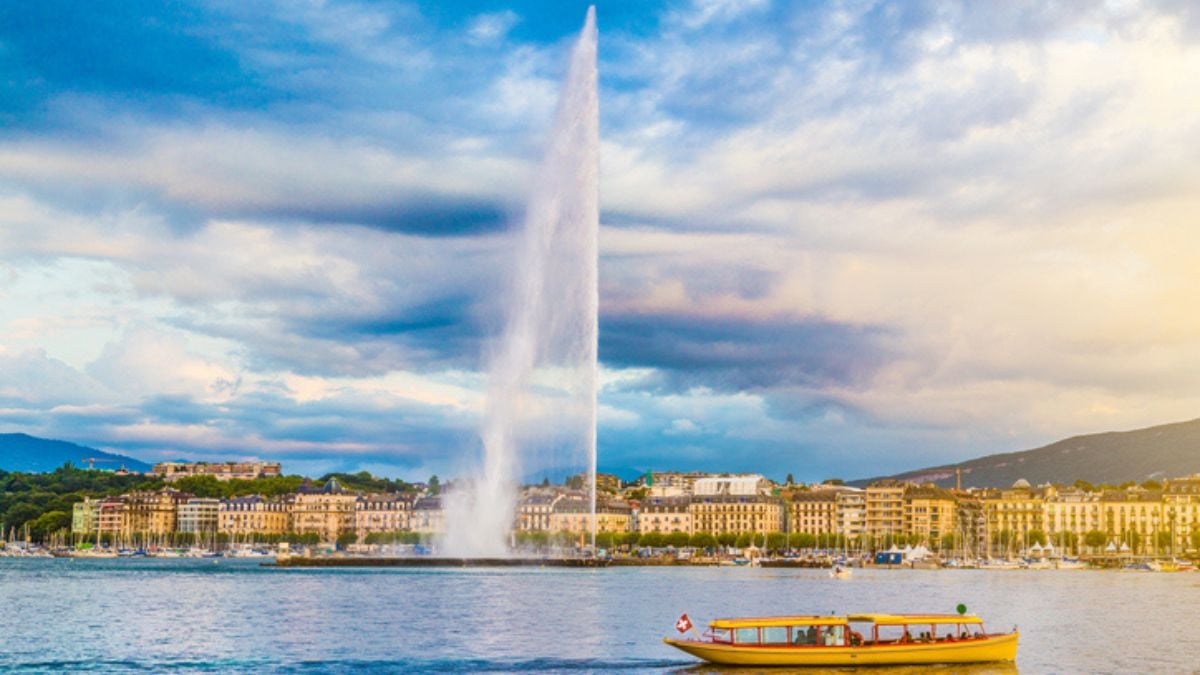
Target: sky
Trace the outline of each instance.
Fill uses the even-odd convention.
[[[601,152],[599,467],[628,477],[647,470],[745,471],[804,480],[864,477],[1040,445],[1077,434],[1195,419],[1200,402],[1200,15],[1190,2],[791,2],[598,2]],[[117,2],[13,0],[0,4],[0,430],[67,440],[152,461],[263,458],[303,474],[361,470],[414,480],[452,474],[477,454],[486,380],[480,353],[497,322],[496,289],[547,134],[571,42],[583,23],[586,2]]]

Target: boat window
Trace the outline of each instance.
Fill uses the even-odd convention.
[[[741,644],[753,644],[758,643],[758,628],[754,627],[755,628],[736,628],[734,631],[734,642]]]
[[[911,635],[907,631],[907,627],[898,625],[888,625],[886,626],[878,626],[878,636],[880,643],[899,642],[903,640],[906,635]]]
[[[822,628],[823,645],[827,646],[842,646],[845,642],[845,636],[844,631],[845,627],[841,625],[836,625],[832,626],[826,626]]]
[[[726,628],[710,628],[710,634],[713,641],[720,642],[732,642],[732,637],[731,630]]]
[[[763,627],[761,630],[761,642],[764,644],[786,644],[788,641],[788,628],[784,626],[778,627]]]

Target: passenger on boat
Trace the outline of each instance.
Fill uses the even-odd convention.
[[[809,626],[806,632],[805,643],[803,644],[810,645],[816,645],[817,643],[816,629],[812,626]]]
[[[850,642],[851,646],[861,646],[863,643],[863,637],[860,632],[855,631],[851,631],[850,636]]]

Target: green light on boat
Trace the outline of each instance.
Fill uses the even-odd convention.
[[[959,603],[956,608],[959,615],[964,615],[967,610],[966,604]]]

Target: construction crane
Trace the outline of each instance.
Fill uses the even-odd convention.
[[[94,458],[91,457],[87,458],[83,458],[82,461],[87,462],[89,470],[94,470],[94,463],[99,462],[105,462],[114,463],[118,461],[114,459],[98,458]]]

